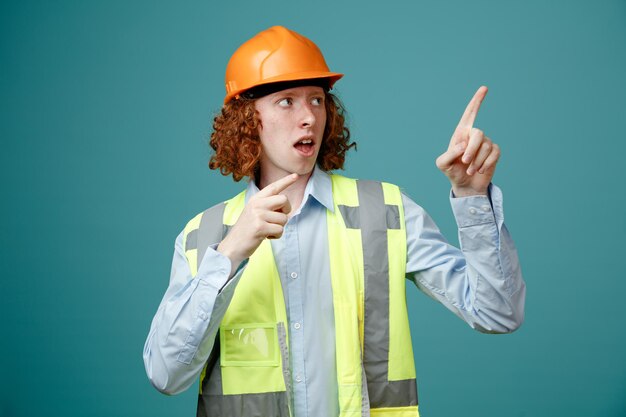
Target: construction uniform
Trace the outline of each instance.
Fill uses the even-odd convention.
[[[525,289],[515,249],[503,221],[501,191],[492,184],[489,197],[483,196],[450,199],[459,229],[462,252],[447,243],[427,214],[392,185],[330,176],[316,167],[305,191],[302,205],[288,222],[280,240],[265,241],[229,281],[230,261],[214,250],[245,203],[258,189],[250,182],[247,192],[194,218],[177,239],[170,284],[153,322],[143,354],[147,372],[154,387],[171,395],[187,388],[201,375],[198,415],[249,415],[336,416],[361,415],[418,416],[413,356],[404,296],[404,276],[478,330],[486,332],[510,332],[522,323]]]

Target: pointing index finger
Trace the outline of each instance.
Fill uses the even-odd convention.
[[[282,178],[268,185],[261,190],[257,195],[261,197],[265,197],[278,194],[287,188],[294,183],[295,183],[298,178],[298,174],[293,173]]]
[[[463,114],[457,128],[457,132],[469,132],[473,125],[477,114],[483,100],[486,95],[488,90],[486,86],[481,86],[474,95],[470,101]]]

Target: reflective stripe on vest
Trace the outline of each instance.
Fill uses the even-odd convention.
[[[330,267],[335,319],[336,350],[340,416],[418,416],[415,372],[405,295],[406,237],[401,194],[397,186],[385,183],[355,180],[332,174],[334,212],[327,210]],[[233,416],[262,415],[289,415],[291,377],[289,373],[287,319],[281,284],[269,241],[265,240],[249,260],[221,324],[219,339],[201,377],[198,415],[214,416],[223,413]],[[230,200],[211,208],[192,219],[184,230],[185,251],[193,276],[209,245],[219,242],[238,218],[245,204],[245,191]]]

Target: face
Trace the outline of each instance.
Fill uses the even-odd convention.
[[[259,134],[262,147],[262,153],[260,161],[261,177],[262,182],[272,182],[294,172],[300,175],[307,175],[313,171],[320,148],[326,123],[325,96],[324,91],[321,87],[313,86],[303,86],[284,90],[262,97],[255,102],[255,107],[258,112],[260,121]]]

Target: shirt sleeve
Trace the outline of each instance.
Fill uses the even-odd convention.
[[[179,393],[191,386],[203,369],[213,346],[222,319],[229,304],[236,286],[243,272],[246,262],[242,264],[230,279],[231,263],[228,258],[215,250],[217,245],[210,246],[200,264],[196,277],[192,277],[182,244],[183,236],[182,231],[176,239],[169,285],[152,322],[149,334],[145,343],[143,355],[144,363],[148,378],[156,389],[163,393],[171,395]]]
[[[452,209],[456,220],[461,250],[448,243],[426,211],[403,194],[407,235],[407,277],[413,281],[419,289],[441,303],[478,331],[489,333],[505,333],[514,331],[522,324],[524,317],[525,285],[522,276],[516,249],[504,222],[502,194],[499,188],[492,184],[489,189],[489,196],[476,196],[457,198],[450,197]]]

